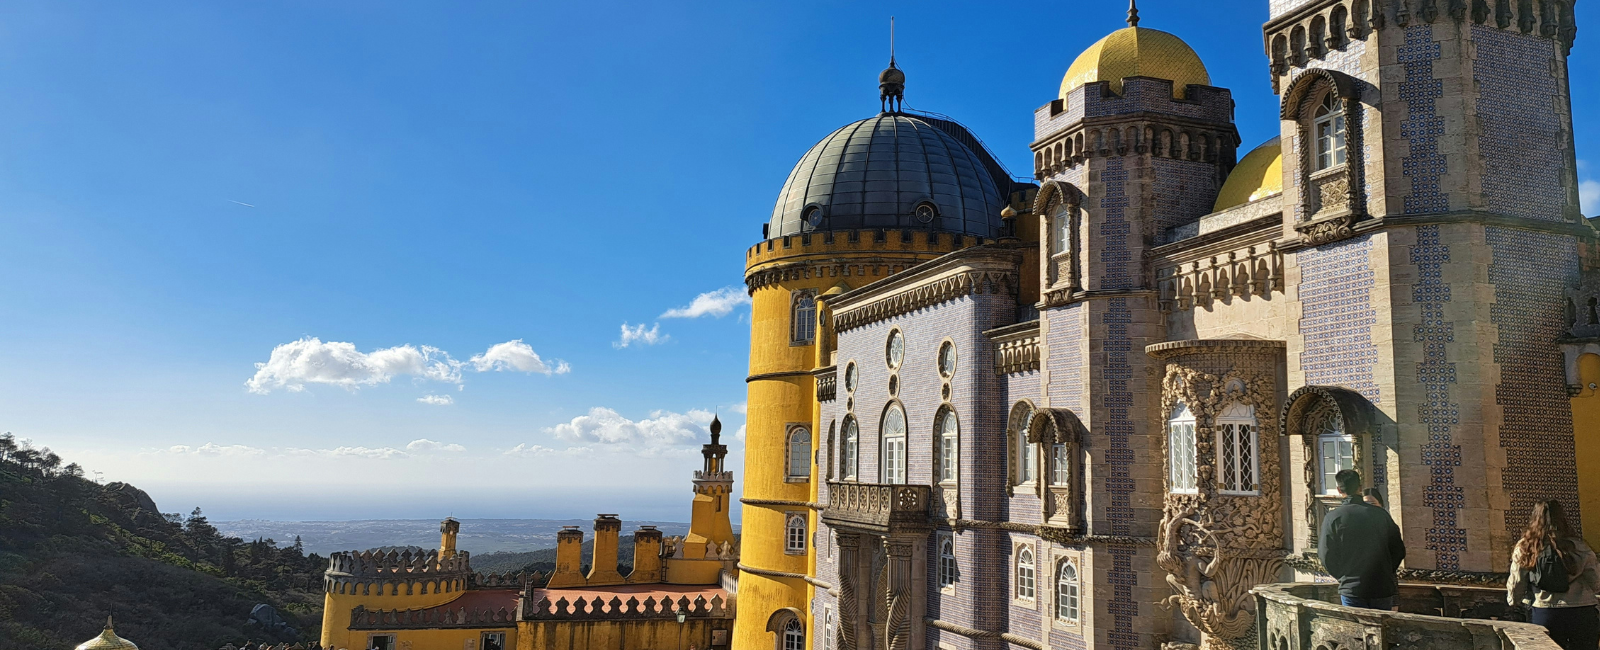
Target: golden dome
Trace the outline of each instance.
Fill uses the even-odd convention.
[[[1274,137],[1248,153],[1231,172],[1220,190],[1213,211],[1220,211],[1283,192],[1282,153],[1280,138]]]
[[[1209,75],[1200,58],[1188,44],[1173,34],[1149,28],[1129,27],[1112,33],[1085,50],[1069,68],[1061,84],[1060,97],[1065,100],[1071,92],[1089,83],[1100,81],[1110,82],[1111,90],[1121,94],[1123,78],[1135,76],[1151,77],[1172,80],[1174,97],[1182,98],[1188,84],[1210,85]]]
[[[118,636],[113,632],[112,619],[108,617],[105,628],[100,635],[77,646],[75,650],[138,650],[138,646],[132,642]]]

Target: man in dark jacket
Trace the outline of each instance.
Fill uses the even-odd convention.
[[[1319,550],[1322,564],[1340,584],[1340,594],[1344,606],[1389,610],[1393,608],[1398,591],[1396,572],[1406,554],[1406,549],[1399,529],[1385,509],[1365,503],[1361,492],[1362,482],[1358,472],[1346,468],[1335,475],[1340,494],[1346,498],[1345,504],[1327,513],[1321,528]]]

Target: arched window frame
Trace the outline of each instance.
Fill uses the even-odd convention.
[[[1359,463],[1358,439],[1346,432],[1340,419],[1323,420],[1325,426],[1315,433],[1318,475],[1318,496],[1335,496],[1339,495],[1337,482],[1333,479],[1338,472],[1344,469],[1356,469]]]
[[[787,470],[786,476],[788,481],[805,481],[811,479],[811,436],[809,428],[803,425],[790,425],[786,443],[787,456],[786,460]]]
[[[1186,404],[1179,402],[1174,406],[1172,414],[1167,423],[1168,459],[1168,491],[1174,494],[1198,494],[1198,453],[1197,420]]]
[[[795,511],[785,513],[785,541],[784,550],[787,555],[805,555],[808,544],[807,536],[809,527],[806,513]]]
[[[909,436],[909,422],[903,407],[897,402],[891,402],[884,410],[880,423],[879,440],[879,468],[880,482],[884,484],[905,484],[907,480]]]
[[[781,637],[781,645],[780,650],[806,650],[805,635],[803,625],[797,618],[791,618],[784,625]]]
[[[859,455],[860,445],[859,425],[854,415],[847,415],[842,427],[840,459],[840,468],[839,473],[842,480],[853,481],[858,480],[859,472]]]
[[[1039,222],[1040,245],[1045,259],[1045,283],[1053,290],[1077,291],[1081,288],[1077,262],[1081,254],[1080,230],[1082,226],[1082,192],[1071,184],[1053,180],[1045,183],[1036,196],[1034,206],[1035,213],[1044,216]]]
[[[955,585],[959,580],[959,572],[953,546],[953,536],[949,533],[941,533],[938,539],[938,578],[940,589],[953,591]]]
[[[1056,601],[1055,616],[1057,620],[1067,624],[1074,625],[1079,624],[1081,615],[1080,586],[1080,579],[1075,563],[1070,559],[1063,558],[1057,562]]]
[[[1365,83],[1345,73],[1321,68],[1306,68],[1287,86],[1280,109],[1281,120],[1295,122],[1299,154],[1294,162],[1297,190],[1296,227],[1309,245],[1319,245],[1353,236],[1352,225],[1367,216],[1362,128],[1364,111],[1361,96]]]
[[[791,345],[810,345],[814,343],[816,335],[817,318],[816,295],[813,290],[796,290],[791,293]]]
[[[1344,165],[1347,160],[1347,145],[1348,131],[1343,104],[1331,90],[1323,94],[1325,95],[1313,114],[1313,141],[1315,145],[1313,173],[1318,173]]]
[[[1036,560],[1032,546],[1028,544],[1019,544],[1014,554],[1013,595],[1016,600],[1032,602],[1036,599],[1037,580]]]
[[[1029,440],[1029,429],[1035,409],[1031,401],[1023,400],[1016,403],[1012,408],[1008,423],[1008,460],[1010,479],[1010,485],[1015,486],[1035,485],[1037,477],[1037,449]]]
[[[1258,496],[1260,492],[1260,460],[1259,427],[1253,407],[1234,400],[1226,406],[1215,420],[1213,428],[1216,433],[1217,465],[1216,477],[1218,493],[1226,495],[1245,496]]]
[[[960,428],[959,419],[954,410],[947,406],[939,411],[935,425],[936,455],[935,461],[937,483],[953,486],[959,482],[960,460]]]

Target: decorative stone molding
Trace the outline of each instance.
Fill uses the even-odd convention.
[[[843,332],[970,295],[993,294],[1015,295],[1017,278],[1014,272],[970,271],[951,275],[851,310],[837,313],[835,319],[837,331]]]
[[[998,244],[960,250],[893,276],[841,294],[823,297],[822,301],[833,313],[834,331],[840,333],[971,295],[998,295],[1015,296],[1018,290],[1017,265],[1023,258],[1017,246]]]
[[[1072,466],[1066,469],[1070,480],[1061,485],[1044,477],[1053,476],[1054,467],[1049,465],[1039,478],[1043,497],[1043,518],[1048,523],[1065,526],[1068,531],[1081,532],[1085,526],[1080,508],[1082,490],[1081,443],[1090,433],[1075,413],[1067,409],[1053,408],[1042,408],[1035,411],[1028,425],[1028,443],[1039,446],[1039,457],[1049,463],[1055,462],[1048,450],[1055,445],[1064,445]]]
[[[903,528],[926,528],[930,526],[929,512],[932,499],[931,486],[873,484],[835,481],[828,483],[829,499],[821,514],[822,520],[830,526],[845,526],[865,531],[886,533]]]
[[[816,374],[816,397],[819,402],[827,402],[836,400],[837,388],[837,374],[836,369],[831,367],[823,371]]]
[[[1036,371],[1040,369],[1040,349],[1039,320],[1035,320],[992,330],[985,333],[995,344],[995,372],[1000,375]]]
[[[1048,650],[1043,644],[1026,638],[1007,633],[980,630],[940,620],[927,616],[924,621],[928,626],[974,639],[999,639],[1015,645],[1035,650]]]
[[[1156,547],[1156,538],[1147,537],[1095,535],[1086,535],[1058,526],[1025,524],[1013,522],[997,522],[981,520],[945,519],[940,523],[958,532],[963,529],[990,529],[1024,533],[1034,535],[1055,543],[1068,546],[1104,545],[1113,546]]]
[[[1344,214],[1330,218],[1294,224],[1296,231],[1300,233],[1303,245],[1310,246],[1317,246],[1347,239],[1354,236],[1352,214]]]
[[[1341,72],[1322,68],[1308,68],[1292,80],[1280,106],[1280,119],[1296,122],[1298,143],[1313,143],[1313,113],[1321,97],[1330,92],[1337,98],[1344,115],[1346,134],[1346,160],[1327,169],[1313,171],[1314,148],[1308,144],[1299,147],[1298,180],[1301,195],[1297,199],[1299,213],[1296,228],[1319,244],[1354,236],[1350,225],[1367,217],[1365,186],[1364,136],[1362,128],[1364,106],[1360,99],[1367,83]]]
[[[1276,577],[1284,564],[1285,546],[1282,523],[1276,410],[1277,380],[1285,349],[1284,342],[1252,339],[1212,339],[1169,342],[1146,347],[1147,354],[1166,362],[1160,414],[1163,425],[1182,404],[1195,416],[1196,493],[1167,492],[1156,563],[1168,573],[1167,581],[1172,591],[1165,604],[1177,607],[1202,634],[1207,650],[1256,647],[1256,617],[1249,590]],[[1224,493],[1220,488],[1217,418],[1234,403],[1250,408],[1256,423],[1254,455],[1257,473],[1254,493]],[[1172,452],[1163,436],[1164,476],[1170,477]]]
[[[1182,118],[1174,115],[1160,115],[1161,119],[1151,119],[1156,114],[1146,113],[1136,120],[1129,120],[1127,115],[1083,118],[1056,131],[1033,143],[1035,179],[1043,181],[1074,168],[1093,158],[1102,157],[1150,154],[1155,157],[1200,162],[1231,161],[1240,141],[1237,132],[1231,125]]]
[[[1401,612],[1346,607],[1336,604],[1338,585],[1333,583],[1265,584],[1251,591],[1264,626],[1260,648],[1334,649],[1455,650],[1463,648],[1493,648],[1499,650],[1555,650],[1559,648],[1541,626],[1503,620],[1488,620],[1490,616],[1505,617],[1504,589],[1401,584],[1399,598]],[[1438,615],[1408,613],[1425,610]]]
[[[1193,261],[1157,268],[1155,274],[1162,312],[1187,311],[1196,307],[1208,308],[1215,302],[1252,296],[1265,298],[1284,291],[1284,254],[1273,241]]]
[[[667,619],[674,618],[679,611],[685,612],[687,618],[704,619],[731,619],[734,614],[733,604],[717,594],[708,600],[702,595],[691,599],[682,595],[675,600],[666,595],[659,599],[648,595],[643,601],[631,596],[626,602],[613,595],[608,601],[598,596],[588,599],[576,596],[570,601],[562,595],[553,601],[549,597],[553,592],[542,590],[531,590],[522,598],[519,619],[525,621],[554,620],[614,620]]]
[[[1316,496],[1320,491],[1315,483],[1319,474],[1316,464],[1318,457],[1315,448],[1318,433],[1338,429],[1354,439],[1355,464],[1362,468],[1370,455],[1368,449],[1373,435],[1377,433],[1378,414],[1376,407],[1357,392],[1343,387],[1305,386],[1290,394],[1280,417],[1279,430],[1285,435],[1301,437],[1305,460],[1303,471],[1305,478],[1305,515],[1309,546],[1315,548],[1319,534],[1319,508],[1328,506]]]

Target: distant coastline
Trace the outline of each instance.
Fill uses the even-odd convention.
[[[439,540],[439,519],[377,519],[334,521],[282,521],[247,519],[243,520],[212,522],[223,534],[249,540],[268,538],[282,544],[292,544],[298,536],[306,552],[327,555],[333,552],[392,546],[413,546],[426,549],[437,548]],[[578,526],[587,533],[593,526],[593,519],[462,519],[459,548],[477,555],[501,552],[518,553],[554,548],[557,532],[564,526]],[[683,522],[633,521],[624,519],[624,534],[642,525],[654,525],[668,536],[687,534],[688,524]]]

